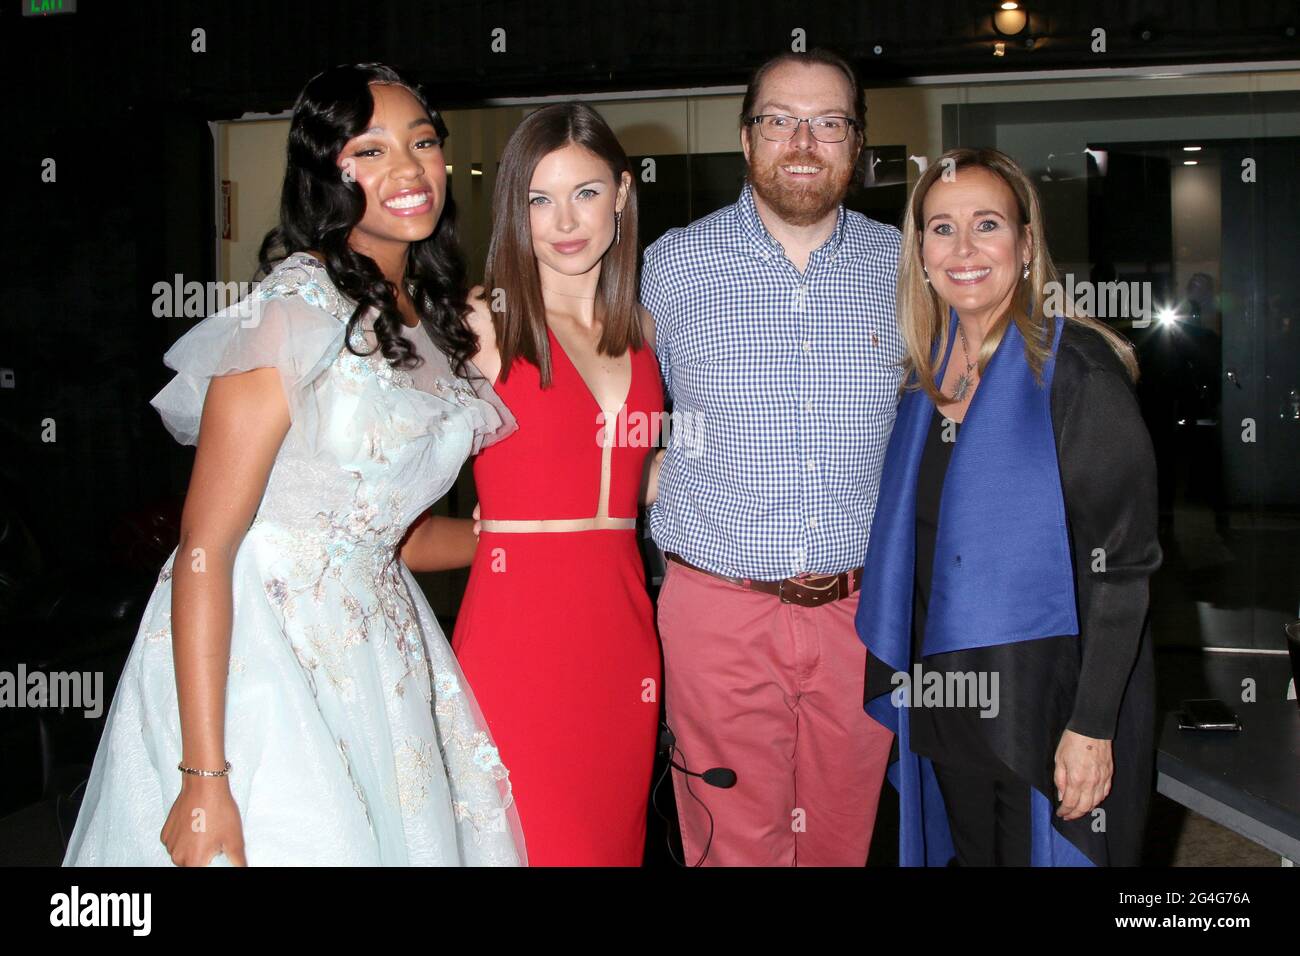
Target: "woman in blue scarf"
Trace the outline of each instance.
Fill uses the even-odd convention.
[[[1153,763],[1153,666],[1145,629],[1148,577],[1157,567],[1155,458],[1132,391],[1138,370],[1130,347],[1118,334],[1087,316],[1062,317],[1043,307],[1058,278],[1047,249],[1040,204],[1031,180],[1007,155],[992,149],[948,151],[919,178],[907,209],[898,279],[898,318],[907,350],[903,392],[885,464],[866,562],[856,628],[870,651],[866,710],[896,732],[899,759],[889,773],[900,794],[900,862],[904,865],[1133,865],[1139,860]]]

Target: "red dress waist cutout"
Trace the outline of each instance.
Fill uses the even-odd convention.
[[[646,457],[658,442],[664,407],[662,384],[657,360],[649,345],[630,351],[631,379],[624,406],[609,421],[549,326],[552,372],[551,388],[541,389],[539,369],[527,361],[515,360],[507,379],[494,384],[495,391],[518,420],[519,429],[506,440],[489,447],[474,459],[474,474],[484,520],[531,520],[588,519],[603,513],[611,517],[634,518],[638,515],[640,488]],[[602,475],[608,470],[607,489],[602,489]],[[601,447],[607,438],[612,447]]]
[[[650,347],[631,353],[631,385],[606,448],[599,439],[605,423],[599,405],[551,332],[552,386],[543,391],[537,367],[517,361],[496,391],[518,420],[519,430],[478,454],[473,464],[484,523],[452,642],[509,774],[531,865],[638,866],[642,861],[659,714],[660,652],[633,520],[615,528],[596,519],[603,506],[612,520],[636,518],[644,464],[652,449],[646,418],[662,415],[663,397],[658,365]],[[488,528],[487,522],[566,520],[596,528],[535,532]]]

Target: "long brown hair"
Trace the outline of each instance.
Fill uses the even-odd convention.
[[[1051,331],[1054,317],[1044,313],[1048,283],[1059,283],[1059,277],[1046,243],[1044,219],[1037,191],[1028,175],[1008,155],[996,149],[963,147],[947,151],[920,176],[908,203],[902,230],[902,248],[897,279],[897,317],[906,352],[903,364],[904,389],[923,389],[936,404],[948,404],[951,399],[940,392],[935,377],[943,358],[943,350],[935,351],[935,343],[945,343],[948,325],[948,306],[925,280],[921,248],[924,198],[933,184],[948,171],[950,176],[962,168],[982,168],[998,176],[1009,187],[1016,200],[1020,225],[1030,228],[1032,256],[1028,278],[1020,279],[1006,312],[998,318],[984,338],[977,361],[981,376],[1011,321],[1015,322],[1025,343],[1025,357],[1040,385],[1043,369],[1051,353]],[[1137,381],[1138,367],[1131,345],[1118,333],[1100,321],[1068,308],[1066,319],[1099,332],[1115,352],[1132,380]]]
[[[620,239],[609,247],[602,260],[595,305],[596,318],[601,324],[598,353],[619,357],[629,348],[640,349],[644,343],[637,303],[637,270],[639,262],[636,189],[627,156],[603,118],[589,106],[576,102],[542,107],[525,118],[510,137],[503,152],[493,195],[493,229],[485,266],[484,294],[495,307],[492,316],[501,363],[499,380],[504,382],[515,359],[522,358],[539,368],[542,388],[551,385],[551,359],[538,266],[533,248],[529,206],[529,190],[536,167],[547,154],[573,143],[590,151],[609,165],[616,190],[625,171],[632,177],[621,216]]]

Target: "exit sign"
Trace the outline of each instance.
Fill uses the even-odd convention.
[[[76,0],[22,0],[23,15],[34,17],[76,12]]]

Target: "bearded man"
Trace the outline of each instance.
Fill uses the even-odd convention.
[[[816,51],[778,55],[753,73],[740,115],[740,141],[749,171],[738,202],[659,239],[645,253],[640,300],[653,319],[655,349],[673,406],[673,433],[689,433],[690,441],[670,440],[650,517],[652,535],[668,560],[657,612],[664,657],[666,722],[674,739],[675,792],[687,865],[865,865],[892,734],[863,712],[865,649],[854,628],[859,582],[898,394],[903,346],[895,320],[895,285],[900,232],[844,207],[862,155],[865,104],[853,69],[833,52]]]

